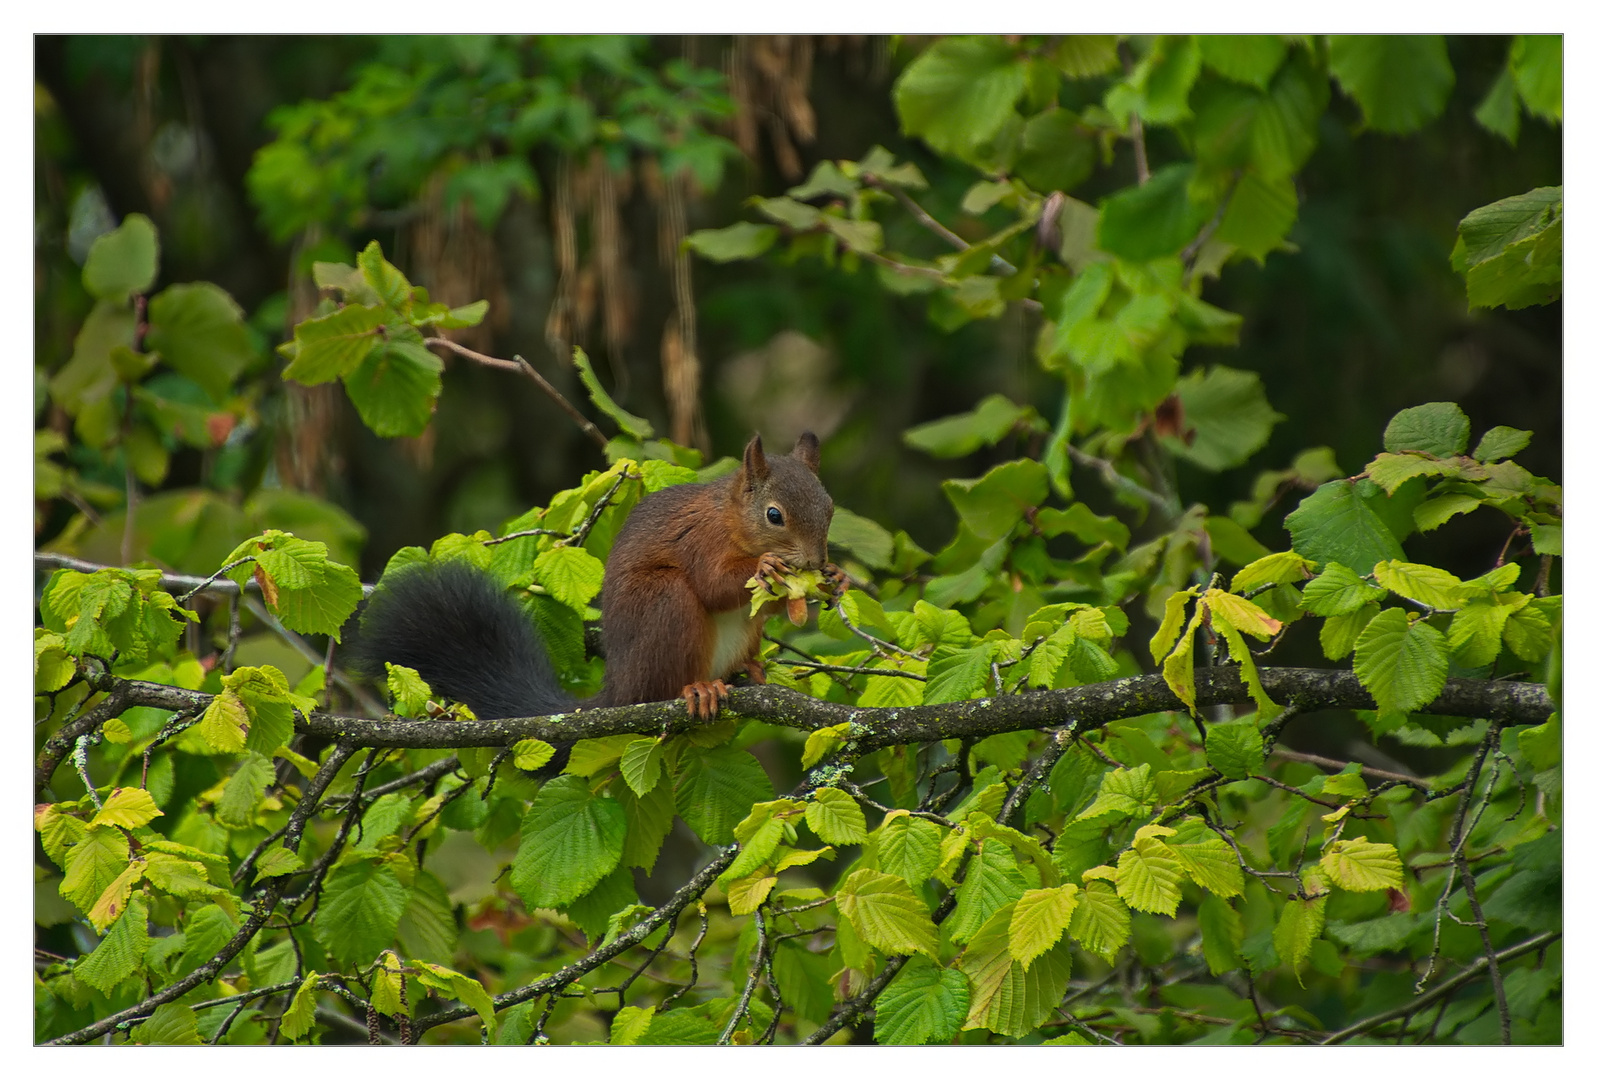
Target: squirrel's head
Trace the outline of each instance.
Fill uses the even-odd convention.
[[[767,456],[757,433],[746,445],[736,487],[753,539],[760,550],[775,553],[797,569],[819,569],[828,562],[827,535],[833,513],[833,502],[818,478],[819,442],[814,433],[806,432],[799,437],[791,454]]]

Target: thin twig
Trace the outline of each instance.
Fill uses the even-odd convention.
[[[81,1029],[56,1038],[44,1045],[75,1045],[90,1041],[117,1029],[122,1024],[144,1019],[160,1005],[179,999],[196,987],[214,979],[233,958],[252,940],[269,918],[287,886],[288,876],[272,879],[237,932],[216,954],[185,977],[174,982],[135,1005],[117,1012]],[[308,821],[327,786],[357,747],[342,742],[335,744],[327,760],[309,784],[300,804],[291,815],[283,846],[296,852]]]
[[[1344,1042],[1353,1037],[1397,1019],[1413,1015],[1433,1002],[1449,995],[1468,982],[1487,972],[1490,966],[1487,958],[1482,958],[1458,974],[1405,1004],[1359,1022],[1332,1034],[1321,1041],[1321,1045],[1332,1045]],[[1543,948],[1562,937],[1563,932],[1559,930],[1547,932],[1500,951],[1496,955],[1497,961],[1506,962]]]
[[[521,373],[532,379],[577,425],[579,429],[603,451],[608,441],[594,424],[576,408],[540,373],[528,362],[518,355],[512,360],[505,360],[478,352],[447,338],[434,336],[423,339],[425,345],[446,348],[466,358],[483,365]]]
[[[1303,763],[1312,764],[1337,772],[1347,767],[1352,762],[1340,761],[1314,754],[1277,747],[1272,752],[1272,756]],[[1360,763],[1362,767],[1362,774],[1428,790],[1430,785],[1424,780],[1414,775],[1387,771]]]
[[[1097,471],[1108,487],[1119,490],[1161,508],[1166,515],[1173,518],[1180,515],[1180,507],[1174,501],[1136,482],[1118,471],[1112,462],[1091,455],[1071,444],[1066,443],[1066,450],[1072,460],[1083,466],[1092,468]]]

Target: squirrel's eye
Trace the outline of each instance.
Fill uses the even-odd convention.
[[[775,506],[769,506],[766,512],[767,519],[772,525],[781,526],[785,523],[781,510]]]

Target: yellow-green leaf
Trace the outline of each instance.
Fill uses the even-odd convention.
[[[90,821],[90,825],[115,825],[131,829],[145,824],[164,813],[156,805],[148,791],[136,787],[114,788],[102,807]]]
[[[852,796],[836,788],[823,787],[816,790],[805,811],[805,822],[825,843],[838,846],[863,843],[867,837],[866,821],[858,804]]]
[[[1054,888],[1027,890],[1016,902],[1009,926],[1009,955],[1025,969],[1032,961],[1055,945],[1068,927],[1077,905],[1078,885],[1066,884]]]
[[[937,930],[924,903],[902,878],[861,867],[849,875],[837,892],[836,899],[840,911],[849,919],[862,939],[873,947],[891,955],[919,952],[935,958],[937,951]]]
[[[1403,888],[1403,864],[1397,849],[1392,845],[1384,843],[1373,843],[1363,837],[1335,841],[1321,856],[1321,865],[1333,884],[1350,891],[1365,892]]]

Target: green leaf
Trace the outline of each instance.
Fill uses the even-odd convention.
[[[1431,608],[1446,610],[1455,610],[1463,605],[1466,599],[1461,582],[1455,575],[1435,567],[1398,561],[1389,560],[1376,564],[1372,571],[1377,583],[1392,592]]]
[[[970,981],[970,1008],[964,1029],[983,1028],[1016,1038],[1024,1037],[1050,1016],[1067,991],[1071,962],[1069,943],[1062,941],[1023,967],[1009,952],[1014,904],[1010,904],[994,913],[973,939],[958,962]]]
[[[410,284],[403,274],[384,258],[379,243],[373,239],[359,254],[356,261],[362,277],[381,301],[389,307],[398,309],[407,306],[411,300],[412,292]]]
[[[516,742],[512,749],[512,761],[516,768],[532,771],[536,771],[549,762],[554,756],[555,748],[549,744],[537,739],[526,739]]]
[[[1325,923],[1325,897],[1309,900],[1289,899],[1272,934],[1272,941],[1282,962],[1301,978],[1301,969],[1315,941],[1319,938]]]
[[[1382,452],[1366,468],[1367,476],[1390,495],[1405,483],[1416,477],[1457,477],[1461,470],[1457,459],[1439,460],[1413,453],[1391,454]]]
[[[385,663],[386,673],[386,687],[395,710],[401,716],[420,717],[425,714],[427,705],[432,695],[431,689],[415,669],[391,663]]]
[[[1182,438],[1166,437],[1161,441],[1172,452],[1210,471],[1221,471],[1240,465],[1266,444],[1274,426],[1285,418],[1271,408],[1265,398],[1261,380],[1256,373],[1217,365],[1210,369],[1201,369],[1180,378],[1174,391],[1182,402],[1185,420],[1194,433],[1190,446]]]
[[[582,896],[620,864],[628,823],[622,805],[613,798],[593,795],[584,779],[562,775],[544,784],[523,818],[520,845],[511,866],[511,885],[529,908],[558,908]]]
[[[140,1045],[170,1045],[195,1046],[203,1044],[199,1032],[197,1018],[192,1008],[179,1002],[169,1002],[156,1008],[145,1022],[134,1028],[130,1036],[131,1041]]]
[[[853,737],[852,724],[844,723],[814,730],[806,738],[801,761],[801,768],[809,769],[823,760],[836,749],[843,745]],[[896,681],[889,679],[883,681]]]
[[[1458,666],[1464,668],[1483,667],[1494,662],[1501,650],[1504,627],[1515,608],[1507,604],[1501,604],[1488,600],[1472,600],[1453,615],[1448,631],[1448,648]]]
[[[1218,975],[1239,967],[1237,953],[1243,940],[1242,923],[1237,912],[1221,898],[1211,895],[1203,898],[1198,907],[1198,920],[1205,960],[1211,974]]]
[[[1369,127],[1377,131],[1400,134],[1418,130],[1441,114],[1455,79],[1441,35],[1329,35],[1329,71],[1360,106]]]
[[[1006,536],[1032,510],[1047,500],[1049,489],[1046,467],[1034,460],[1020,459],[997,466],[978,480],[951,480],[943,482],[943,490],[963,521],[979,539],[991,542]]]
[[[1439,527],[1457,514],[1470,512],[1482,504],[1482,497],[1458,492],[1446,492],[1430,497],[1415,507],[1413,514],[1416,529],[1421,532],[1429,532]]]
[[[970,1000],[968,979],[959,968],[942,968],[933,960],[916,955],[899,972],[881,993],[876,1002],[876,1035],[879,1042],[888,1045],[922,1045],[930,1042],[946,1043],[957,1035],[966,1017]]]
[[[836,895],[837,908],[846,916],[866,943],[888,955],[901,955],[917,951],[935,959],[937,952],[937,931],[923,902],[901,877],[859,867],[843,881]]]
[[[108,886],[87,913],[89,924],[102,933],[124,911],[127,899],[133,887],[144,877],[146,866],[145,859],[135,857]]]
[[[35,809],[35,826],[45,853],[56,865],[66,869],[68,854],[87,834],[88,828],[85,822],[80,819],[62,811],[57,804],[46,804]],[[101,829],[98,834],[103,837],[121,837],[121,833],[113,829]],[[99,893],[89,898],[87,903],[92,903]],[[106,881],[116,877],[114,873]]]
[[[363,965],[371,963],[381,951],[392,945],[397,926],[410,898],[410,889],[400,881],[394,868],[380,861],[361,859],[334,870],[328,877],[312,923],[316,939],[332,954],[352,964]]]
[[[257,356],[244,322],[244,311],[228,293],[210,282],[172,285],[149,300],[146,348],[159,353],[165,362],[200,385],[215,403],[226,401],[234,381]]]
[[[867,566],[877,569],[886,569],[892,565],[893,551],[893,535],[876,522],[841,507],[836,507],[828,533],[828,543],[846,548]],[[844,597],[855,595],[851,592]]]
[[[686,236],[684,244],[705,258],[718,263],[756,258],[769,249],[781,233],[774,225],[738,222],[725,228],[696,230]]]
[[[1489,463],[1512,457],[1528,445],[1533,432],[1504,426],[1496,426],[1487,431],[1480,439],[1472,455],[1478,462]]]
[[[1377,612],[1377,605],[1373,603],[1362,606],[1349,614],[1327,617],[1319,636],[1322,649],[1329,660],[1340,660],[1352,652],[1360,635]]]
[[[1201,622],[1201,614],[1195,613],[1187,627],[1163,661],[1162,673],[1166,683],[1181,701],[1191,710],[1196,710],[1194,666],[1194,658],[1196,634]]]
[[[1305,610],[1324,617],[1347,615],[1360,610],[1368,604],[1377,603],[1385,598],[1387,591],[1370,584],[1348,567],[1333,561],[1315,578],[1304,586],[1302,592],[1302,604]]]
[[[984,642],[972,648],[934,652],[932,660],[927,669],[927,681],[923,695],[923,704],[940,704],[966,700],[987,695],[990,689],[993,644]]]
[[[442,361],[417,341],[392,340],[366,352],[354,369],[343,375],[346,391],[364,423],[379,437],[418,436],[426,430],[441,390]]]
[[[1070,936],[1084,948],[1112,963],[1115,955],[1128,939],[1130,926],[1130,913],[1112,885],[1100,880],[1093,880],[1086,883],[1078,898],[1078,903],[1070,924]]]
[[[1167,844],[1183,870],[1197,885],[1222,898],[1240,895],[1243,890],[1242,871],[1235,852],[1219,836],[1196,843],[1180,844],[1172,842]]]
[[[1292,53],[1273,79],[1268,92],[1259,102],[1248,136],[1250,158],[1254,167],[1267,179],[1281,179],[1298,172],[1306,162],[1317,144],[1320,118],[1327,106],[1330,94],[1326,76],[1305,49]]]
[[[664,755],[664,740],[657,738],[644,737],[631,740],[622,751],[620,766],[623,778],[630,789],[639,796],[646,795],[660,780]]]
[[[60,894],[87,914],[105,891],[127,867],[129,859],[129,843],[126,834],[109,826],[87,828],[80,840],[65,851],[65,875],[59,887]]]
[[[91,246],[84,264],[82,279],[85,290],[96,299],[122,301],[132,294],[147,293],[156,280],[159,254],[159,244],[154,224],[143,214],[134,213],[127,216],[118,228],[97,238]]]
[[[1098,150],[1091,133],[1077,114],[1067,109],[1052,107],[1029,119],[1022,130],[1020,153],[1015,164],[1015,172],[1034,189],[1040,191],[1073,191],[1089,178],[1098,162]]]
[[[235,828],[247,828],[252,825],[266,789],[275,777],[275,770],[270,759],[259,753],[246,751],[235,772],[228,780],[215,809],[216,818],[222,824]]]
[[[1216,588],[1210,588],[1201,596],[1201,605],[1210,612],[1210,622],[1214,629],[1220,630],[1227,626],[1261,640],[1268,640],[1280,632],[1282,624],[1271,617],[1255,603],[1247,599]],[[1234,654],[1233,659],[1245,663],[1246,656]]]
[[[1359,680],[1374,696],[1382,713],[1410,712],[1434,700],[1445,684],[1448,666],[1445,640],[1441,632],[1424,622],[1411,622],[1404,611],[1393,608],[1382,611],[1371,620],[1360,635],[1356,644],[1353,669]]]
[[[1208,726],[1205,742],[1205,752],[1210,764],[1226,778],[1241,781],[1263,769],[1264,761],[1262,737],[1255,723],[1249,718],[1228,723]]]
[[[1333,884],[1349,891],[1364,892],[1403,888],[1403,863],[1396,848],[1387,843],[1373,843],[1362,837],[1336,841],[1321,855],[1321,866]]]
[[[1069,925],[1078,902],[1079,887],[1073,884],[1065,884],[1053,888],[1028,890],[1016,901],[1010,922],[1008,947],[1011,957],[1024,968],[1059,942]]]
[[[805,809],[805,822],[825,843],[839,846],[864,843],[867,835],[866,822],[862,811],[853,796],[837,788],[821,787],[816,790]]]
[[[315,1015],[315,989],[320,977],[313,971],[307,974],[296,990],[287,1009],[283,1013],[280,1030],[282,1035],[291,1040],[297,1040],[310,1032],[314,1025]]]
[[[584,386],[596,408],[613,421],[622,433],[636,440],[645,441],[653,439],[655,433],[651,424],[646,420],[630,413],[620,407],[603,387],[594,371],[590,360],[582,348],[574,347],[572,351],[572,361]]]
[[[1233,189],[1220,224],[1213,234],[1214,240],[1231,246],[1262,265],[1268,254],[1286,245],[1286,238],[1297,218],[1299,209],[1296,185],[1290,176],[1267,178],[1252,170],[1241,176]]]
[[[1248,592],[1268,585],[1297,583],[1312,575],[1316,564],[1295,552],[1288,551],[1269,555],[1251,562],[1238,571],[1231,579],[1231,590],[1237,593]]]
[[[1518,94],[1511,68],[1506,65],[1474,112],[1474,117],[1481,126],[1506,140],[1511,145],[1516,145],[1520,127],[1520,110]]]
[[[1372,507],[1372,498],[1386,498],[1373,483],[1368,485],[1369,495],[1359,485],[1347,480],[1336,480],[1321,485],[1285,518],[1285,525],[1293,539],[1293,549],[1306,557],[1322,564],[1341,562],[1359,574],[1370,572],[1376,563],[1384,559],[1402,559],[1403,552],[1392,531]]]
[[[1471,212],[1460,222],[1458,240],[1452,254],[1452,267],[1465,274],[1470,307],[1504,306],[1513,309],[1550,302],[1561,295],[1563,238],[1562,221],[1562,186],[1535,189],[1522,195],[1509,197]]]
[[[1195,36],[1204,64],[1226,78],[1256,87],[1261,90],[1267,89],[1270,80],[1286,57],[1288,49],[1287,43],[1278,35],[1264,34],[1207,34]]]
[[[147,901],[142,893],[134,893],[129,899],[127,907],[92,952],[78,961],[73,968],[74,977],[108,995],[123,981],[139,970],[150,947]]]
[[[1541,35],[1517,35],[1510,48],[1509,65],[1521,98],[1529,110],[1551,121],[1561,122],[1563,91],[1563,35]]]
[[[902,811],[894,811],[885,819],[876,835],[877,863],[882,871],[902,877],[912,886],[918,887],[930,877],[938,864],[942,832],[939,826],[923,818],[913,817]]]
[[[754,197],[750,200],[750,204],[771,219],[794,230],[805,231],[813,229],[822,223],[822,213],[817,208],[789,197],[782,196],[773,198]]]
[[[1120,63],[1115,35],[1066,34],[1060,37],[1054,47],[1053,58],[1062,73],[1073,79],[1086,79],[1118,69]]]
[[[952,36],[940,39],[908,65],[894,86],[893,95],[904,135],[920,137],[936,151],[968,161],[979,160],[978,150],[997,136],[1025,90],[1026,72],[1011,46],[998,36]]]
[[[726,844],[733,841],[733,827],[747,816],[751,807],[757,802],[770,800],[775,794],[770,779],[756,758],[744,750],[724,745],[706,749],[684,748],[675,787],[676,811],[705,843]]]
[[[996,911],[1019,899],[1029,884],[1019,870],[1014,852],[999,839],[989,838],[981,844],[966,866],[964,879],[957,889],[958,903],[945,925],[949,938],[957,942],[969,941]]]
[[[994,394],[983,399],[974,410],[916,426],[904,431],[902,438],[906,445],[940,458],[956,458],[966,456],[985,446],[995,445],[1009,434],[1022,419],[1036,416],[1035,410],[1017,405],[1002,395]]]
[[[1516,655],[1532,663],[1539,663],[1545,659],[1552,646],[1554,638],[1553,625],[1560,616],[1561,597],[1548,597],[1533,600],[1513,613],[1504,625],[1503,640]]]
[[[1149,839],[1136,844],[1122,852],[1117,864],[1118,876],[1116,882],[1118,895],[1131,908],[1152,913],[1173,916],[1180,901],[1182,874],[1180,864],[1167,845],[1157,839]]]
[[[35,630],[34,683],[34,693],[39,694],[49,693],[62,689],[77,675],[77,664],[66,650],[64,637],[38,626]]]
[[[162,814],[148,791],[138,787],[120,787],[112,790],[101,808],[90,821],[90,826],[113,825],[131,829],[144,825]]]
[[[379,330],[387,320],[389,314],[382,307],[350,304],[324,317],[305,320],[295,326],[291,361],[282,376],[309,386],[319,384],[351,374],[380,343]]]
[[[1460,407],[1454,402],[1433,402],[1403,410],[1393,416],[1385,431],[1384,444],[1386,451],[1395,454],[1412,451],[1442,458],[1463,454],[1469,438],[1470,423]]]
[[[1194,167],[1185,163],[1166,166],[1153,173],[1145,184],[1124,189],[1104,201],[1098,224],[1098,247],[1104,251],[1134,261],[1146,261],[1180,252],[1196,235],[1209,216],[1210,208],[1192,203],[1187,195]]]
[[[556,599],[581,613],[598,593],[602,585],[604,570],[603,563],[583,548],[572,546],[557,546],[539,555],[534,563],[534,572],[538,580]]]

